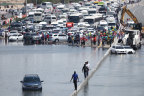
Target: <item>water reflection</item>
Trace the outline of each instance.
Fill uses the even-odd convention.
[[[22,94],[22,96],[42,96],[42,91],[23,91]]]
[[[86,84],[84,87],[83,91],[84,95],[82,96],[88,96],[89,89],[88,91],[89,87],[88,80]]]

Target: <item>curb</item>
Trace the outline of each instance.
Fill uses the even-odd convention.
[[[88,81],[94,74],[100,66],[104,60],[109,54],[110,52],[110,47],[101,59],[100,59],[96,65],[92,70],[88,77],[82,81],[83,82],[79,85],[77,90],[73,92],[70,96],[77,96],[77,93],[86,85]],[[116,37],[112,45],[117,44],[118,39]]]

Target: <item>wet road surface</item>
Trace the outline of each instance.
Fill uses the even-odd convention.
[[[141,46],[143,47],[139,50],[137,50],[136,54],[130,54],[115,55],[111,55],[107,57],[99,68],[94,75],[89,81],[85,87],[79,92],[77,96],[143,96],[144,94],[144,75],[143,77],[144,69],[144,65],[143,61],[144,59],[144,46]]]
[[[85,61],[89,61],[91,65],[91,68],[97,64],[97,62],[103,55],[106,51],[108,49],[102,50],[100,47],[100,49],[88,47],[80,47],[64,45],[25,45],[24,46],[22,42],[11,42],[7,43],[3,40],[0,40],[0,82],[0,96],[68,96],[72,93],[74,89],[72,81],[70,84],[71,75],[73,74],[74,70],[76,70],[79,76],[80,80],[79,84],[85,79],[81,70],[83,65]],[[20,82],[23,78],[25,74],[37,74],[41,77],[40,78],[45,82],[42,84],[43,88],[42,92],[33,91],[23,92],[22,90],[22,86]]]

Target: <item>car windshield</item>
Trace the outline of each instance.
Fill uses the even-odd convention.
[[[57,33],[58,35],[59,31],[54,31],[51,33]]]
[[[18,36],[15,34],[13,35],[11,36]]]
[[[34,36],[39,35],[37,33],[33,33],[30,35]]]
[[[97,27],[98,30],[103,30],[105,29],[101,26],[102,27]]]
[[[12,33],[18,33],[16,32],[9,32]]]
[[[128,46],[124,46],[125,49],[132,49],[132,48]]]
[[[115,26],[117,24],[113,23],[108,23],[108,26]]]
[[[24,82],[28,83],[35,82],[40,82],[40,79],[37,77],[25,77],[24,80]]]
[[[116,49],[125,49],[121,46],[116,46]]]

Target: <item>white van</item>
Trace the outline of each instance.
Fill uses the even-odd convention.
[[[107,19],[106,17],[107,24],[108,22],[108,27],[110,28],[111,27],[115,27],[116,29],[116,21],[114,17],[108,17]]]
[[[89,15],[87,10],[83,10],[79,12],[82,13],[83,16],[88,16]]]
[[[35,18],[34,17],[34,12],[29,12],[28,14],[28,18],[31,19]]]
[[[41,22],[43,18],[42,16],[42,12],[35,12],[34,15],[34,22]]]
[[[57,19],[55,15],[51,15],[51,22],[53,22],[57,21]]]
[[[108,29],[108,24],[106,20],[101,20],[98,25],[104,27],[107,31]]]

